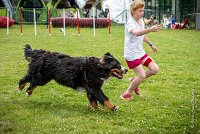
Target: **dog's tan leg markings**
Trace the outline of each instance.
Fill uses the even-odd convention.
[[[37,86],[32,87],[31,89],[27,90],[26,95],[26,96],[30,96],[31,95],[33,91]]]
[[[17,87],[18,93],[21,93],[23,89],[27,83],[25,83],[20,85],[19,85],[18,89]]]
[[[95,109],[99,108],[98,107],[98,104],[94,101],[93,101],[89,104]]]
[[[111,110],[113,109],[114,105],[113,105],[108,101],[104,101],[104,105]]]
[[[22,90],[25,86],[27,83],[26,83],[19,85],[18,90]]]

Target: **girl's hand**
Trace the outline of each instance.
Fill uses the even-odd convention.
[[[153,52],[157,52],[157,50],[156,46],[152,45],[153,46],[149,46],[152,48]]]
[[[162,25],[159,25],[157,24],[155,25],[151,27],[150,26],[150,31],[153,32],[157,32],[161,30],[162,29]]]

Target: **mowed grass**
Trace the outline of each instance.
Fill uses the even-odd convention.
[[[67,28],[65,37],[59,29],[51,29],[51,35],[48,35],[48,29],[43,25],[37,26],[37,35],[34,35],[34,27],[31,25],[23,25],[23,35],[20,35],[19,24],[10,28],[9,35],[6,35],[6,29],[0,29],[0,110],[0,133],[12,133],[16,134],[29,133],[41,133],[45,134],[52,133],[89,133],[93,134],[118,133],[125,133],[129,134],[133,133],[144,134],[150,133],[154,134],[159,133],[173,134],[188,133],[200,133],[200,52],[200,32],[193,30],[163,30],[158,33],[149,33],[148,36],[158,48],[158,53],[153,53],[145,43],[144,48],[160,67],[159,74],[148,79],[140,85],[141,92],[141,96],[133,95],[134,99],[128,102],[120,99],[120,94],[126,90],[129,85],[129,78],[135,76],[131,69],[124,77],[124,79],[120,80],[113,78],[107,84],[103,86],[103,90],[113,104],[120,107],[119,111],[112,112],[100,105],[100,110],[94,110],[89,107],[87,98],[85,92],[78,92],[62,86],[53,81],[44,86],[36,88],[30,97],[25,96],[26,89],[20,94],[17,93],[18,82],[20,78],[24,76],[27,70],[27,62],[23,56],[23,49],[26,43],[31,44],[32,48],[60,52],[68,54],[72,56],[94,56],[101,57],[104,53],[109,52],[115,56],[120,61],[123,66],[127,67],[123,57],[124,35],[124,26],[111,26],[111,36],[108,35],[107,29],[96,29],[96,37],[93,36],[93,29],[81,29],[81,36],[78,36],[76,28]]]

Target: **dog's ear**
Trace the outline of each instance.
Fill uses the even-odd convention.
[[[110,59],[111,59],[111,56],[113,56],[109,53],[105,53],[107,54],[104,54],[102,58],[99,59],[100,63],[103,64]]]
[[[109,56],[113,57],[113,55],[111,55],[108,51],[105,55],[104,53],[104,56]]]
[[[105,55],[104,53],[103,60],[105,62],[109,62],[114,59],[113,55],[109,54],[111,53],[106,53]]]

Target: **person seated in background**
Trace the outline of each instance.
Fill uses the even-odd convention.
[[[155,16],[153,15],[152,14],[149,20],[149,23],[150,27],[155,25],[158,24],[158,21],[157,21]]]
[[[176,21],[173,25],[172,23],[172,29],[178,29],[191,28],[189,26],[190,22],[189,18],[185,18],[183,21],[183,23],[176,23]]]
[[[147,27],[151,27],[157,24],[158,24],[158,22],[155,16],[154,15],[150,15],[152,16],[148,19],[144,18],[144,21],[147,26]]]
[[[171,21],[171,19],[170,18],[166,20],[165,24],[165,28],[170,29],[171,29],[171,24],[172,26]]]
[[[172,27],[171,22],[171,17],[167,17],[164,13],[162,20],[163,25],[165,29],[171,29],[171,25]]]

